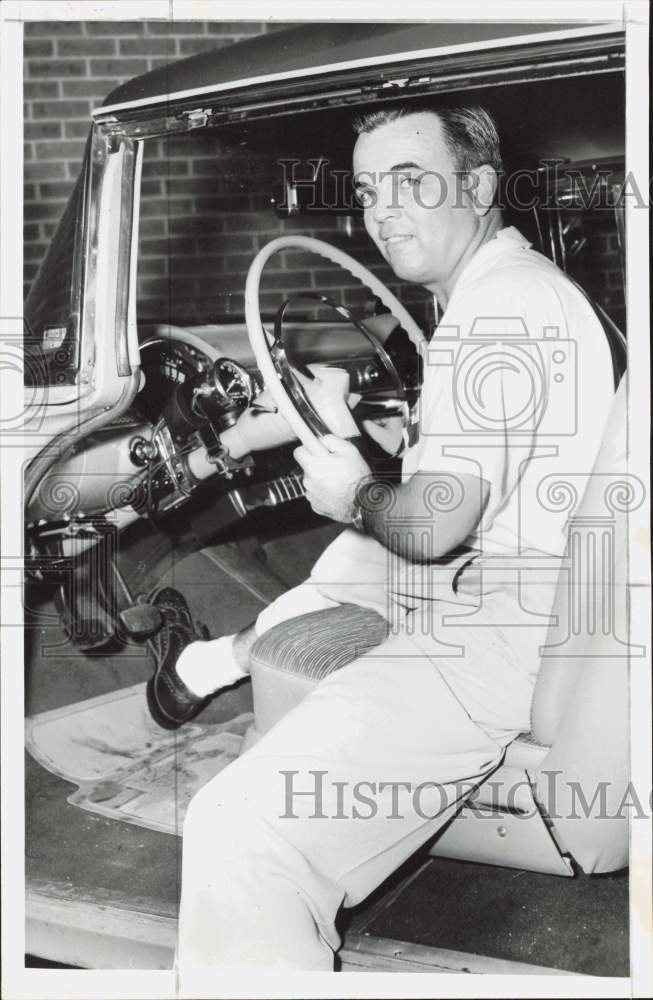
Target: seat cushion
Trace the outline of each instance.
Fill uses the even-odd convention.
[[[255,718],[256,737],[265,733],[307,696],[321,680],[383,642],[388,635],[389,627],[387,621],[375,611],[345,604],[330,609],[307,613],[276,625],[257,639],[250,651],[250,661]]]
[[[250,661],[253,677],[258,669],[272,668],[317,682],[380,644],[388,637],[389,623],[375,611],[345,603],[335,608],[307,613],[279,624],[257,639],[250,652]]]

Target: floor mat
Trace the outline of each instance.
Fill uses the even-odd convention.
[[[229,721],[218,723],[190,723],[173,733],[162,730],[150,719],[145,700],[145,684],[138,685],[39,714],[26,721],[26,745],[33,757],[46,769],[78,786],[67,802],[91,812],[161,832],[179,834],[187,806],[195,792],[238,756],[245,732],[254,719],[252,713],[242,713]]]

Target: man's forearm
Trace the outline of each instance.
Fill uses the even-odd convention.
[[[357,526],[376,539],[386,548],[411,562],[426,563],[445,555],[463,544],[480,519],[489,491],[486,483],[474,476],[435,472],[431,473],[416,473],[406,482],[368,477],[360,483],[356,494]]]

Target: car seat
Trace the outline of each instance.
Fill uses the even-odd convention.
[[[530,732],[522,734],[508,746],[501,764],[480,787],[473,803],[465,804],[448,825],[437,834],[430,851],[435,855],[562,875],[573,875],[575,862],[586,873],[612,872],[628,865],[629,665],[634,656],[643,655],[643,647],[631,644],[627,555],[634,519],[628,515],[644,500],[641,482],[626,472],[626,382],[623,378],[613,402],[594,469],[568,525],[568,545],[559,575],[549,630],[533,698]],[[346,604],[332,609],[310,613],[277,625],[257,639],[250,652],[255,721],[244,743],[247,748],[327,675],[385,640],[389,624],[375,611]],[[585,570],[594,565],[591,580]]]

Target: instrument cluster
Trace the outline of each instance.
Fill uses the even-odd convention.
[[[240,364],[228,358],[221,357],[214,361],[201,349],[181,341],[161,338],[152,338],[141,346],[141,357],[142,383],[134,405],[147,419],[155,423],[169,410],[170,395],[179,391],[188,398],[189,405],[193,408],[195,399],[212,397],[218,407],[239,411],[244,410],[258,393],[259,387],[254,377]]]

